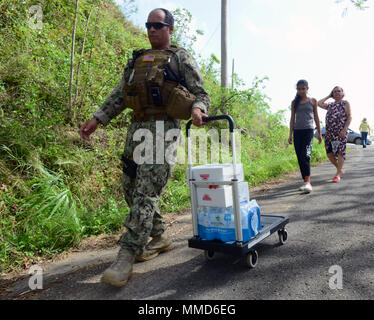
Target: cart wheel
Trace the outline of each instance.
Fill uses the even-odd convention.
[[[210,250],[205,250],[204,254],[206,259],[209,261],[213,260],[214,256],[214,251]]]
[[[288,238],[288,234],[286,229],[281,229],[283,230],[279,230],[278,233],[279,241],[282,245],[285,244]]]
[[[256,267],[258,260],[258,252],[256,250],[249,252],[247,255],[247,263],[250,268],[252,268]]]

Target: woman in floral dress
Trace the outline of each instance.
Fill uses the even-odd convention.
[[[342,88],[337,85],[327,97],[318,101],[318,106],[326,110],[327,110],[326,117],[326,121],[325,146],[327,155],[330,161],[337,169],[337,173],[333,179],[334,182],[339,182],[343,173],[343,167],[346,154],[347,132],[352,119],[351,114],[351,110],[349,102],[343,99],[344,97],[344,92]],[[329,103],[325,102],[332,97],[336,101]]]

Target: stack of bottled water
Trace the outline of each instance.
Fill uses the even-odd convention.
[[[198,218],[198,233],[201,238],[207,240],[220,240],[224,242],[231,242],[236,240],[235,233],[235,220],[234,211],[232,206],[225,208],[203,206],[199,206],[197,214]],[[250,201],[242,201],[240,204],[240,208],[243,237],[243,241],[246,242],[257,235],[258,232],[262,229],[261,220],[260,209],[255,199]]]

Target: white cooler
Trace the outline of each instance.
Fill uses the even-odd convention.
[[[226,185],[210,185],[207,187],[197,187],[197,206],[204,206],[225,208],[233,206],[232,186]],[[249,195],[248,182],[238,182],[239,192],[238,196],[239,198],[239,202],[245,201],[249,201]]]
[[[192,175],[192,179],[195,179],[196,182],[223,181],[231,181],[234,177],[233,164],[205,164],[207,165],[196,166],[191,168]],[[238,181],[244,181],[243,167],[242,163],[236,163],[236,175]],[[187,181],[189,181],[189,173],[188,175],[189,170],[187,168]]]

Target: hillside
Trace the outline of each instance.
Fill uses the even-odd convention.
[[[39,259],[48,257],[80,243],[85,237],[117,231],[121,228],[125,217],[129,210],[123,198],[120,184],[121,174],[120,156],[123,150],[125,133],[130,120],[126,111],[106,128],[97,130],[91,142],[81,140],[77,132],[80,124],[91,116],[118,83],[125,65],[133,50],[149,46],[145,32],[133,26],[110,0],[93,1],[81,0],[76,20],[75,3],[66,0],[38,1],[39,9],[30,14],[29,10],[36,2],[5,0],[0,5],[0,242],[0,274],[28,266]],[[287,146],[288,129],[284,126],[282,113],[272,114],[266,98],[261,92],[264,80],[256,79],[248,89],[222,90],[219,85],[219,74],[216,68],[217,59],[213,55],[209,61],[201,61],[203,75],[212,103],[210,114],[228,113],[236,119],[241,133],[242,157],[246,179],[252,185],[278,176],[284,172],[297,169],[294,151]],[[177,165],[159,206],[164,213],[179,210],[189,205],[189,197],[185,179],[185,165]],[[75,48],[71,102],[69,87],[74,19],[76,21]],[[324,158],[324,151],[319,147],[315,147],[313,160],[317,162]],[[38,10],[42,13],[42,21],[37,20]],[[220,123],[213,126],[224,128]],[[246,86],[238,81],[242,89]]]

